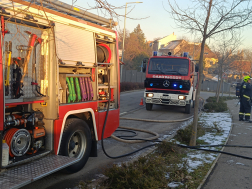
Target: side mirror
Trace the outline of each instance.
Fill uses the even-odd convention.
[[[195,65],[195,72],[199,72],[199,66],[197,65]]]
[[[143,63],[142,72],[144,72],[145,74],[146,70],[146,63]]]
[[[145,74],[146,70],[146,66],[148,62],[149,58],[144,58],[142,62],[142,72],[144,72]]]

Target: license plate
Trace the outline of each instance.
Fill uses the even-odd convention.
[[[170,99],[170,97],[168,96],[161,96],[162,99]]]

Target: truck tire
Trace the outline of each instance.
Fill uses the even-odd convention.
[[[146,110],[151,111],[153,106],[154,105],[150,103],[146,103]]]
[[[185,113],[190,114],[191,112],[192,102],[191,99],[189,104],[186,104],[185,109]]]
[[[92,143],[91,133],[89,128],[86,122],[80,119],[76,118],[70,118],[72,119],[67,119],[62,137],[59,155],[67,156],[81,159],[76,163],[64,169],[68,172],[73,173],[78,172],[80,170],[84,167],[90,155]]]

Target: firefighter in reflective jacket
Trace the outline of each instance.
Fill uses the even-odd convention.
[[[252,79],[250,76],[246,76],[245,75],[244,80],[241,85],[240,92],[240,108],[239,117],[239,121],[244,121],[244,113],[245,115],[245,121],[249,121],[250,122],[251,105],[250,102],[252,98],[251,93],[252,88],[250,84],[250,80]]]

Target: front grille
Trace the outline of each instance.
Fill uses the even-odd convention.
[[[178,105],[179,103],[179,101],[177,100],[172,100],[171,99],[170,104],[174,105]]]
[[[170,100],[168,99],[162,99],[162,103],[166,104],[170,104]]]
[[[161,99],[157,98],[153,98],[152,101],[152,103],[159,104],[161,104]]]
[[[169,79],[153,78],[146,78],[144,82],[145,89],[146,88],[150,88],[161,89],[165,89],[182,90],[190,90],[190,81],[188,80],[173,79]],[[167,87],[164,86],[163,83],[165,80],[169,81],[169,86]],[[180,85],[182,85],[182,88],[179,88]],[[175,85],[177,86],[174,86]]]

